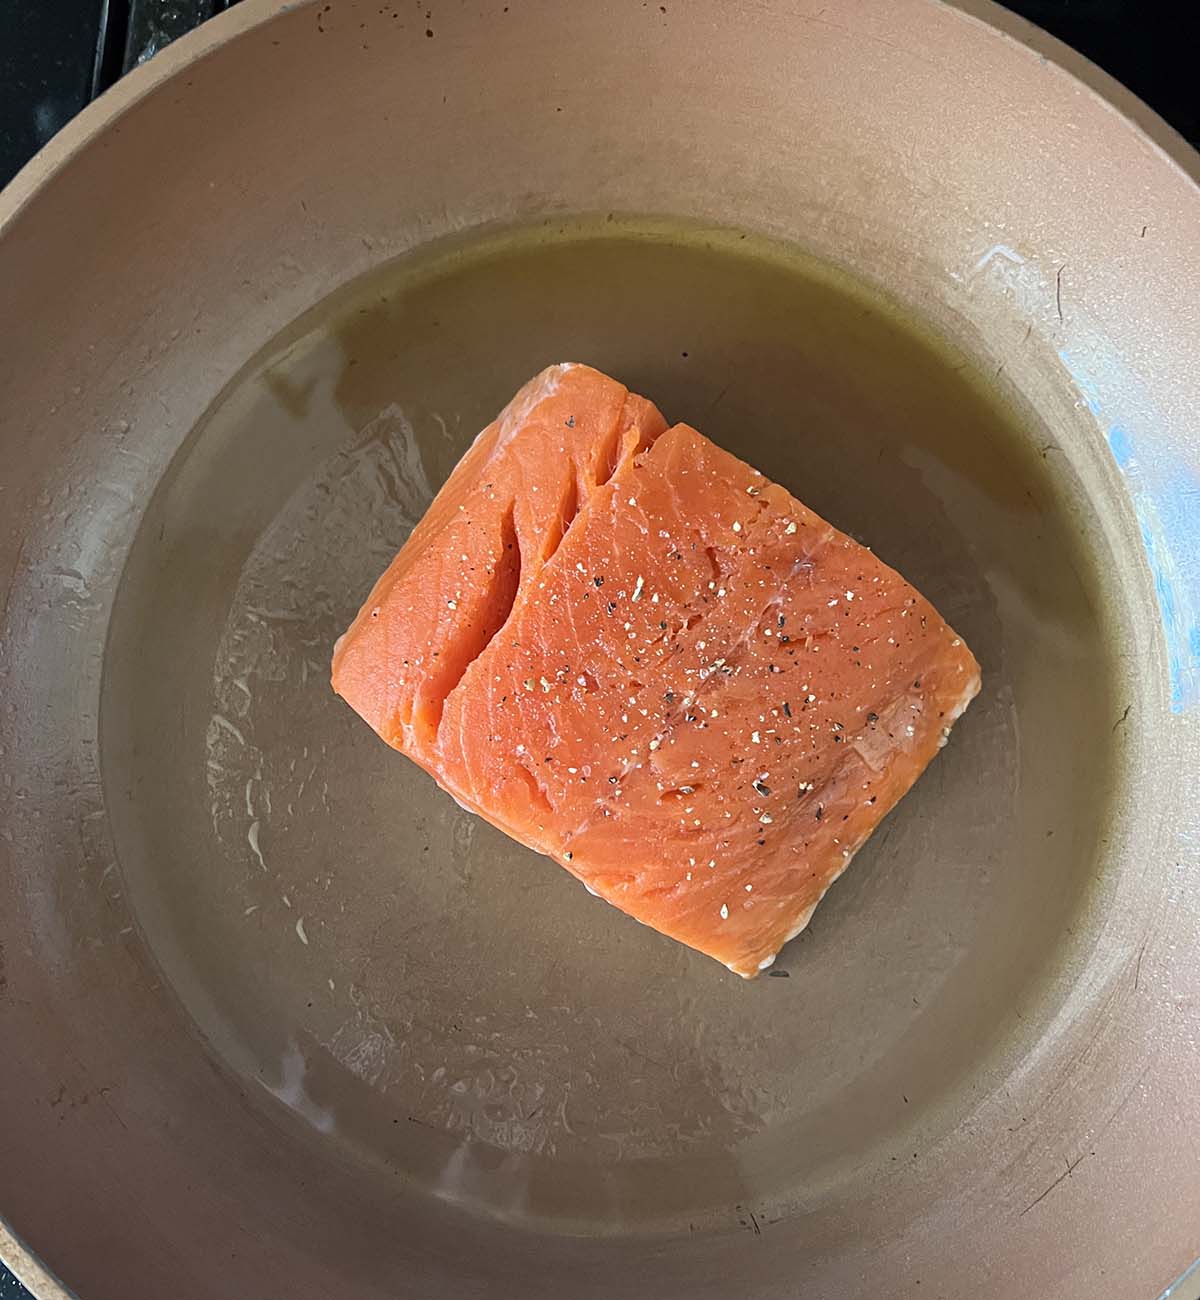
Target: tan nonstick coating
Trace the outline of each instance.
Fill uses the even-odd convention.
[[[1143,108],[1060,47],[991,9],[905,0],[843,4],[260,4],[250,0],[128,78],[52,143],[0,199],[0,1189],[0,1251],[43,1297],[684,1297],[701,1300],[938,1296],[1156,1296],[1200,1254],[1197,919],[1200,914],[1200,593],[1193,503],[1200,478],[1200,202],[1193,155]],[[531,372],[566,357],[602,366],[758,466],[903,570],[966,636],[984,664],[985,688],[946,750],[779,961],[782,976],[745,983],[589,898],[566,875],[469,817],[373,737],[327,690],[330,644],[475,432]]]

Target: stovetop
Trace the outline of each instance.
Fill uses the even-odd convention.
[[[0,186],[4,183],[71,118],[122,75],[201,22],[232,5],[238,0],[0,0]],[[1007,6],[1081,51],[1142,98],[1192,143],[1200,148],[1200,92],[1196,88],[1195,58],[1200,48],[1200,5],[1156,0],[1007,0]],[[28,1294],[0,1264],[0,1300],[27,1300]]]

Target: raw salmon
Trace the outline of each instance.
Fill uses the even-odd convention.
[[[468,451],[333,651],[333,688],[390,744],[426,768],[462,805],[558,863],[614,906],[749,978],[769,966],[882,819],[918,778],[980,686],[979,667],[965,644],[903,578],[759,473],[684,424],[669,429],[654,405],[589,367],[553,365],[525,386]]]

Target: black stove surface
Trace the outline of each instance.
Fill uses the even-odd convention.
[[[238,0],[0,0],[0,186],[7,182],[28,159],[90,101],[114,83],[125,71],[149,59],[166,44]],[[1200,50],[1200,5],[1170,3],[1166,0],[1007,0],[1006,7],[1033,21],[1089,57],[1143,99],[1193,144],[1200,148],[1200,93],[1195,61]],[[0,1300],[27,1300],[28,1294],[0,1264]]]

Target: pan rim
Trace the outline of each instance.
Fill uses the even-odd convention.
[[[215,16],[176,40],[145,63],[135,67],[66,124],[0,190],[0,238],[46,185],[97,137],[184,67],[192,66],[246,32],[293,11],[316,6],[320,0],[247,0]],[[970,21],[1021,46],[1055,65],[1059,72],[1082,84],[1100,103],[1148,141],[1172,167],[1200,190],[1200,152],[1140,97],[1090,59],[1030,21],[1002,7],[996,0],[925,0],[929,5],[954,10]]]
[[[14,1234],[4,1219],[0,1215],[0,1263],[8,1269],[21,1285],[39,1300],[79,1300],[75,1293],[69,1290]]]
[[[98,100],[87,107],[26,164],[0,193],[0,240],[24,211],[72,162],[140,102],[178,74],[245,33],[293,10],[315,7],[319,0],[249,0],[175,42],[146,65],[135,69]],[[1085,86],[1104,106],[1155,148],[1170,165],[1200,190],[1200,153],[1138,97],[1077,51],[989,0],[927,0],[956,12],[1055,64],[1058,70]],[[0,1213],[0,1257],[23,1283],[44,1300],[75,1300],[74,1294],[22,1245]],[[1192,1270],[1173,1285],[1186,1281]]]

